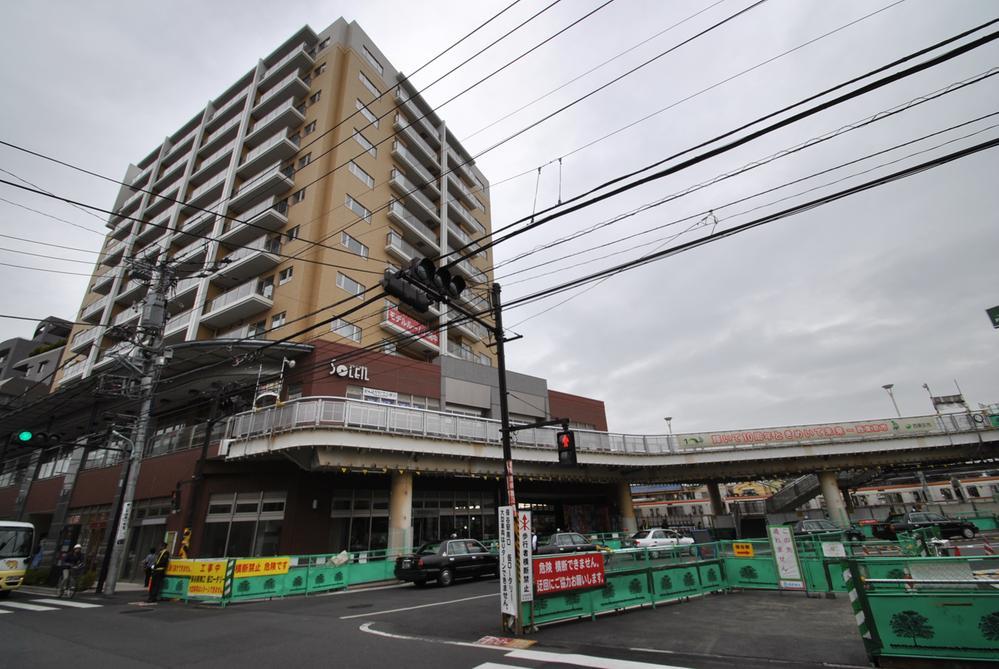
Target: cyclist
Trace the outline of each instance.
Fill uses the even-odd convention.
[[[67,596],[71,598],[75,595],[79,576],[83,571],[85,559],[82,550],[82,545],[76,544],[73,549],[64,559],[62,565],[62,575],[59,586],[59,597]]]

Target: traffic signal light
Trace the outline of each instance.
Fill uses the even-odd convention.
[[[425,291],[405,279],[402,272],[396,272],[390,269],[385,271],[384,277],[381,282],[382,288],[390,295],[394,296],[420,313],[426,313],[429,309],[431,300]]]
[[[467,286],[465,280],[461,277],[453,274],[445,268],[437,268],[431,259],[424,258],[416,264],[414,271],[417,280],[435,292],[446,300],[458,298],[463,293]]]
[[[54,446],[59,445],[62,441],[62,435],[54,433],[39,432],[35,432],[29,429],[23,429],[12,433],[10,440],[10,444],[17,446],[36,447]]]
[[[556,436],[556,443],[558,454],[558,461],[561,466],[572,467],[577,466],[576,450],[574,438],[574,433],[571,431],[559,431]]]

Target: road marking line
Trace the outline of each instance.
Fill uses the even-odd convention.
[[[12,611],[4,610],[0,610],[0,614],[6,614],[13,613]]]
[[[31,611],[45,611],[58,610],[54,607],[42,606],[20,602],[3,601],[0,606]]]
[[[487,662],[476,666],[472,669],[524,669],[523,667],[519,667],[515,665],[501,664],[491,662]]]
[[[441,602],[437,602],[414,606],[361,614],[339,617],[342,620],[361,618],[365,618],[374,616],[407,611],[469,601],[489,597],[498,597],[500,593],[492,593],[490,594],[475,596]]]
[[[691,651],[677,651],[662,649],[634,647],[627,649],[633,651],[664,654],[681,655],[692,657],[706,657],[727,660],[733,663],[741,659],[748,659],[729,655]],[[752,661],[764,662],[772,664],[800,664],[799,660],[772,658],[752,657]],[[841,664],[822,662],[820,666],[845,669],[865,669],[865,665],[857,665]]]
[[[310,595],[310,597],[322,597],[346,595],[391,589],[396,589],[408,586],[408,583],[402,583],[396,584],[375,587],[352,589],[354,590],[346,589]]]
[[[532,650],[515,650],[508,653],[505,657],[545,662],[568,664],[595,669],[689,669],[689,668],[627,660],[601,657],[570,653],[566,654]]]
[[[54,599],[33,599],[32,602],[44,604],[51,604],[73,608],[98,608],[103,605],[68,600]]]

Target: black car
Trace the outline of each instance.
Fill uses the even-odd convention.
[[[436,580],[440,586],[450,586],[456,578],[475,578],[487,575],[497,575],[499,570],[497,555],[488,551],[481,543],[473,539],[452,539],[426,543],[419,548],[415,554],[397,557],[394,573],[397,579],[411,582],[421,587],[431,580]]]
[[[533,551],[534,555],[548,555],[565,553],[595,551],[604,549],[577,532],[563,532],[553,534],[543,538],[539,538],[537,548]]]
[[[862,541],[866,538],[861,530],[852,525],[845,529],[841,528],[831,521],[827,519],[807,519],[798,521],[793,524],[793,532],[795,536],[806,536],[819,534],[838,533],[842,533],[844,538],[848,541]]]
[[[970,522],[959,519],[947,517],[937,513],[927,512],[909,512],[907,513],[892,513],[885,521],[877,523],[873,526],[872,530],[875,537],[888,540],[896,540],[898,532],[911,532],[915,530],[935,527],[939,529],[940,535],[945,538],[956,536],[962,536],[966,538],[972,538],[979,532],[978,527]]]

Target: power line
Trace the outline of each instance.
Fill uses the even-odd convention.
[[[77,228],[97,234],[102,237],[106,237],[106,233],[98,230],[93,229],[41,211],[0,197],[0,202],[32,212],[67,224]],[[37,188],[33,191],[44,195],[53,196],[53,194]],[[16,184],[11,184],[17,187],[22,187]]]

